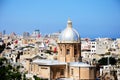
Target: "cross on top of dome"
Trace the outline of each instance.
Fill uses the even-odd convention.
[[[72,28],[72,22],[69,17],[67,23],[67,28]]]

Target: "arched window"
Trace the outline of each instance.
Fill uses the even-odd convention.
[[[78,50],[74,49],[74,55],[77,55],[77,51]]]
[[[60,53],[62,54],[62,49],[60,49]]]
[[[71,69],[71,75],[73,75],[73,69]]]
[[[68,48],[66,52],[68,54],[70,54],[70,50]]]
[[[60,69],[60,75],[64,75],[64,69]]]

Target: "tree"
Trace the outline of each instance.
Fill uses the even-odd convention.
[[[99,64],[102,65],[108,65],[108,61],[109,59],[109,64],[114,65],[115,65],[117,61],[116,60],[115,58],[111,57],[107,58],[109,57],[104,57],[99,60],[98,61]]]
[[[19,68],[15,68],[8,63],[6,58],[0,58],[0,78],[3,80],[21,80],[22,78],[21,74],[18,69]]]
[[[1,46],[0,44],[0,53],[2,53],[2,51],[6,48],[4,47],[6,46],[4,42]]]
[[[35,76],[33,76],[35,80],[41,80],[41,79],[34,75]]]
[[[47,79],[41,79],[38,77],[34,75],[35,76],[33,76],[35,80],[49,80]]]

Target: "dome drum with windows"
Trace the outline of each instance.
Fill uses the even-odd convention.
[[[61,33],[58,40],[58,43],[80,43],[80,37],[78,32],[73,28],[72,27],[72,21],[69,19],[68,18],[67,26]]]

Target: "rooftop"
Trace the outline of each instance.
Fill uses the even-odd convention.
[[[79,67],[95,67],[95,66],[82,62],[72,62],[71,61],[70,66]]]
[[[40,59],[37,59],[33,60],[33,63],[36,63],[40,65],[66,65],[66,63],[64,62],[60,62],[56,60],[52,60]]]

